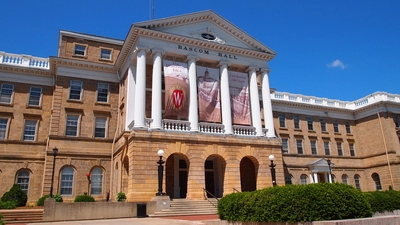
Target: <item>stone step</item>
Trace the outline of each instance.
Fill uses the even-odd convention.
[[[160,212],[156,212],[153,214],[148,216],[153,217],[177,216],[188,215],[208,215],[217,214],[217,201],[215,200],[193,200],[179,199],[175,199],[170,202],[170,208],[162,211]]]
[[[43,209],[15,209],[11,210],[0,210],[0,214],[3,215],[3,219],[2,219],[6,224],[25,223],[35,222],[39,222],[43,220]]]

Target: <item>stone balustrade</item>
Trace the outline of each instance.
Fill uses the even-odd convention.
[[[44,69],[49,70],[50,66],[49,59],[47,58],[34,57],[29,55],[5,53],[6,52],[0,52],[0,64],[6,64],[16,66]]]
[[[235,135],[244,136],[255,136],[255,127],[249,126],[233,125],[233,132]]]
[[[190,122],[186,121],[176,120],[163,119],[165,120],[162,120],[162,126],[164,130],[171,131],[183,131],[187,132],[190,131]]]
[[[222,124],[210,123],[200,122],[199,125],[199,129],[201,133],[219,134],[224,134],[224,125]]]

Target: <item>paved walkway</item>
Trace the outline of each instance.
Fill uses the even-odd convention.
[[[110,225],[108,224],[117,225],[168,225],[166,224],[175,225],[200,225],[205,224],[205,221],[212,221],[219,220],[217,215],[198,215],[194,216],[180,216],[157,218],[132,218],[116,219],[94,220],[75,221],[57,222],[42,222],[38,223],[18,224],[13,224],[16,225],[58,225]]]

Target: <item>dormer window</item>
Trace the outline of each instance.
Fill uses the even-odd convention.
[[[74,53],[74,55],[79,56],[86,56],[86,46],[84,45],[75,44]]]
[[[111,60],[111,55],[112,51],[111,49],[107,49],[101,48],[100,53],[100,58],[104,60]]]

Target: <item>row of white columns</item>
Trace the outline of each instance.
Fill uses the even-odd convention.
[[[136,73],[133,72],[134,67],[129,67],[128,76],[133,76],[128,78],[127,102],[128,102],[127,108],[133,110],[133,118],[127,114],[127,121],[134,120],[133,128],[146,128],[145,108],[146,102],[146,56],[150,49],[138,47],[136,50]],[[166,53],[160,49],[151,49],[153,56],[152,85],[152,108],[150,129],[162,129],[162,55]],[[219,65],[220,69],[220,83],[222,122],[225,130],[225,134],[233,134],[229,88],[229,78],[228,69],[230,63],[222,60]],[[191,125],[191,131],[195,132],[199,130],[198,123],[198,110],[196,64],[200,57],[190,55],[187,58],[188,65],[190,93],[189,104],[189,115],[188,119]],[[256,131],[256,136],[264,136],[262,129],[261,118],[261,112],[259,104],[259,96],[257,82],[257,67],[249,67],[248,71],[250,80],[250,96],[252,124]],[[261,70],[262,80],[262,92],[264,112],[265,127],[267,130],[267,137],[275,137],[271,102],[267,69]]]

